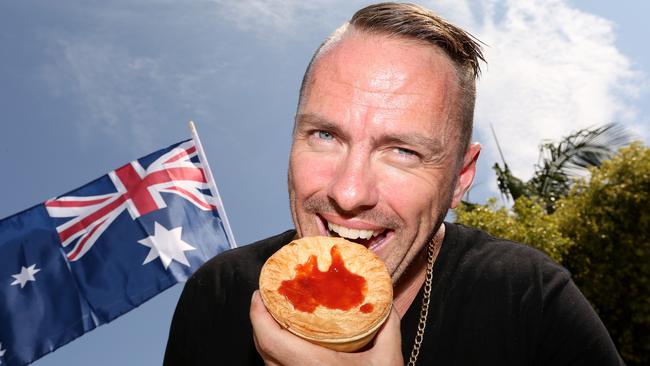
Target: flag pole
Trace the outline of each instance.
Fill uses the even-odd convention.
[[[199,157],[203,165],[207,182],[212,192],[216,199],[218,205],[217,209],[222,218],[225,228],[225,232],[230,244],[230,248],[236,248],[237,246],[234,235],[231,229],[220,195],[206,156],[199,138],[198,132],[193,121],[189,121],[189,128],[196,146]]]

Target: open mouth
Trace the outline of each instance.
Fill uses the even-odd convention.
[[[340,237],[353,242],[363,245],[369,249],[373,250],[376,249],[391,235],[393,231],[385,228],[375,229],[358,229],[346,227],[341,225],[335,224],[319,216],[323,225],[323,229],[326,229],[328,235],[334,237]]]

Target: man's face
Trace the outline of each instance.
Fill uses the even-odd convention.
[[[458,100],[458,81],[451,60],[432,47],[398,39],[359,34],[347,36],[316,61],[297,116],[289,169],[289,193],[293,219],[299,236],[327,235],[343,237],[364,244],[381,258],[396,281],[438,228],[448,208],[456,205],[474,174],[473,158],[458,162],[459,127],[453,119]],[[470,173],[469,180],[460,178]]]

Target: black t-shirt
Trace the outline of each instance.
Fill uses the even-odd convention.
[[[447,232],[434,266],[431,298],[424,337],[417,365],[623,365],[606,329],[594,311],[572,281],[568,272],[539,251],[517,243],[494,238],[483,232],[455,224],[445,223]],[[269,256],[293,239],[295,231],[291,230],[277,236],[223,253],[203,265],[187,282],[174,314],[165,356],[164,365],[263,365],[254,347],[251,322],[248,315],[252,293],[258,288],[258,279],[261,267]],[[409,359],[417,328],[423,294],[422,288],[401,322],[402,347],[405,362]]]

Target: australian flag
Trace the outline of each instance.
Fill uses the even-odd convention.
[[[77,189],[7,218],[0,220],[0,365],[25,365],[80,336],[84,333],[125,313],[176,283],[184,280],[209,258],[235,245],[218,193],[198,141],[193,139],[170,146],[127,164]]]

